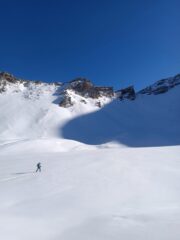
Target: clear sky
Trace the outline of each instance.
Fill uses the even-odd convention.
[[[56,81],[66,81],[71,80],[79,76],[83,76],[88,78],[98,85],[114,86],[116,89],[133,84],[138,89],[164,77],[172,76],[180,72],[180,0],[0,0],[0,70],[7,71],[21,78],[33,80],[41,80],[49,82]]]

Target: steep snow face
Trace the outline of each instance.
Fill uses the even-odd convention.
[[[8,139],[33,138],[45,136],[48,131],[52,133],[55,129],[57,122],[57,117],[54,109],[56,106],[52,103],[55,98],[54,94],[55,94],[57,90],[57,86],[53,84],[39,83],[25,81],[21,81],[17,80],[14,82],[10,82],[5,79],[6,83],[4,86],[4,91],[0,95],[0,137],[1,141]],[[46,122],[49,122],[49,130],[46,131]],[[51,113],[49,116],[49,108]]]
[[[97,99],[88,98],[78,95],[72,90],[67,90],[67,93],[73,104],[71,108],[63,108],[59,106],[59,102],[63,97],[62,92],[64,88],[60,83],[56,84],[38,83],[29,81],[17,80],[10,82],[5,79],[0,79],[4,90],[0,94],[0,142],[17,139],[39,138],[46,137],[61,137],[61,127],[68,121],[74,117],[79,115],[88,113],[92,111],[97,111],[100,107],[96,104],[100,102],[102,106],[108,103],[112,99],[104,96]]]
[[[121,101],[115,100],[98,111],[74,118],[65,125],[64,125],[62,130],[64,138],[94,145],[99,144],[103,144],[114,141],[124,145],[133,147],[164,146],[180,145],[180,127],[179,123],[180,117],[180,86],[176,86],[176,87],[164,94],[155,95],[145,95],[139,94],[134,101],[127,100]]]

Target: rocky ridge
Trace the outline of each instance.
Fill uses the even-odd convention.
[[[73,100],[73,96],[77,95],[79,100],[81,104],[87,104],[87,99],[92,99],[94,105],[101,108],[104,104],[104,102],[108,102],[114,99],[119,99],[120,101],[127,100],[135,100],[138,95],[145,94],[149,95],[153,94],[156,95],[164,93],[168,91],[175,86],[180,84],[180,74],[176,75],[176,76],[160,80],[136,93],[133,86],[114,91],[113,87],[101,86],[96,86],[89,80],[85,78],[80,77],[66,83],[57,82],[53,83],[46,83],[39,81],[30,81],[17,78],[10,74],[6,72],[0,72],[0,93],[5,93],[9,91],[12,93],[22,92],[25,98],[37,99],[43,95],[49,93],[57,96],[59,100],[58,104],[61,107],[67,108],[72,106],[76,103]]]
[[[168,91],[177,85],[179,85],[180,83],[180,74],[178,74],[173,77],[168,78],[164,79],[162,79],[147,87],[139,91],[137,94],[145,94],[149,95],[153,94],[156,95],[164,93]]]
[[[72,95],[69,93],[73,92],[81,97],[80,102],[86,104],[86,99],[89,98],[93,99],[95,103],[96,106],[100,107],[102,106],[101,102],[101,98],[108,98],[110,99],[114,97],[114,92],[112,87],[102,87],[94,86],[92,82],[89,80],[85,78],[76,78],[75,80],[71,81],[64,85],[63,89],[60,94],[63,96],[59,104],[62,107],[68,107],[73,105],[73,103],[70,95]]]

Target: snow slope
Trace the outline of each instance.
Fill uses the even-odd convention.
[[[69,92],[75,104],[72,108],[61,108],[57,105],[58,99],[58,86],[44,84],[36,86],[32,85],[30,90],[21,86],[10,87],[7,92],[0,94],[0,239],[7,240],[85,240],[145,240],[179,240],[180,232],[180,145],[180,129],[179,125],[180,113],[179,103],[180,97],[180,86],[176,87],[164,94],[153,96],[139,95],[135,101],[111,101],[104,97],[100,101],[107,105],[101,109],[95,106],[93,99],[86,99],[87,104],[81,103],[82,98],[73,92]],[[42,173],[35,173],[36,162],[42,162]]]
[[[75,106],[68,109],[59,107],[58,104],[60,96],[58,94],[58,87],[54,85],[46,84],[35,85],[34,83],[30,83],[27,89],[23,84],[12,84],[8,87],[6,92],[1,94],[0,95],[0,142],[9,141],[9,140],[26,139],[42,138],[51,137],[49,138],[57,137],[61,137],[59,129],[69,120],[78,115],[87,113],[91,111],[95,111],[99,109],[99,108],[95,106],[95,100],[91,99],[86,99],[86,105],[79,100],[84,99],[73,92],[69,91],[69,94],[74,102],[75,102]],[[100,99],[102,103],[106,103],[111,100],[103,97]]]
[[[66,123],[61,130],[63,134],[64,138],[79,141],[88,144],[102,144],[112,142],[117,142],[126,146],[135,147],[171,146],[180,145],[180,127],[179,123],[180,117],[180,84],[166,93],[154,96],[150,95],[140,95],[133,101],[126,100],[121,102],[119,100],[115,100],[98,111],[74,118]]]
[[[180,232],[180,163],[179,159],[180,153],[180,146],[172,147],[148,148],[121,148],[117,146],[112,148],[94,147],[70,147],[65,140],[54,147],[54,141],[41,140],[41,144],[46,146],[47,151],[40,151],[38,143],[33,146],[33,150],[27,146],[32,146],[33,142],[18,142],[13,145],[1,146],[0,151],[1,164],[0,173],[0,234],[2,240],[60,240],[82,240],[87,239],[92,240],[135,240],[142,240],[147,239],[152,240],[179,240]],[[42,164],[42,173],[35,174],[35,165],[39,160]],[[25,149],[20,151],[17,149]]]

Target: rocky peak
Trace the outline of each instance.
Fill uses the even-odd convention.
[[[89,89],[93,87],[93,83],[89,80],[85,78],[81,77],[77,78],[71,81],[70,83],[70,87],[75,90],[79,92],[82,92]]]
[[[70,82],[67,88],[68,89],[70,89],[74,91],[78,94],[85,97],[96,98],[98,98],[102,96],[112,97],[114,95],[113,88],[111,87],[102,87],[94,86],[94,84],[89,80],[85,78],[78,78]]]
[[[122,89],[121,89],[117,91],[116,92],[116,97],[121,100],[122,100],[126,99],[133,100],[136,98],[136,94],[133,86],[129,86],[129,87]]]
[[[86,104],[86,102],[84,98],[91,98],[95,100],[100,98],[103,97],[111,98],[114,96],[114,92],[112,87],[102,87],[94,86],[94,84],[89,80],[85,78],[79,77],[81,78],[75,78],[77,79],[70,81],[68,84],[67,83],[63,89],[63,92],[60,93],[62,97],[60,102],[59,105],[63,107],[68,107],[73,105],[71,97],[71,91],[83,98],[79,101],[81,102],[85,104]],[[101,101],[100,103],[98,99],[98,104],[96,100],[95,104],[96,106],[101,107]],[[70,92],[68,91],[71,90]]]
[[[0,72],[0,81],[5,80],[11,83],[16,83],[17,82],[17,78],[10,74],[6,72]]]
[[[26,81],[15,77],[11,74],[7,72],[0,72],[0,93],[5,92],[6,92],[8,86],[12,86],[11,85],[18,88],[18,87],[20,84],[24,84],[25,88],[26,86],[26,84],[30,81]],[[19,89],[15,90],[18,91],[18,90]]]

